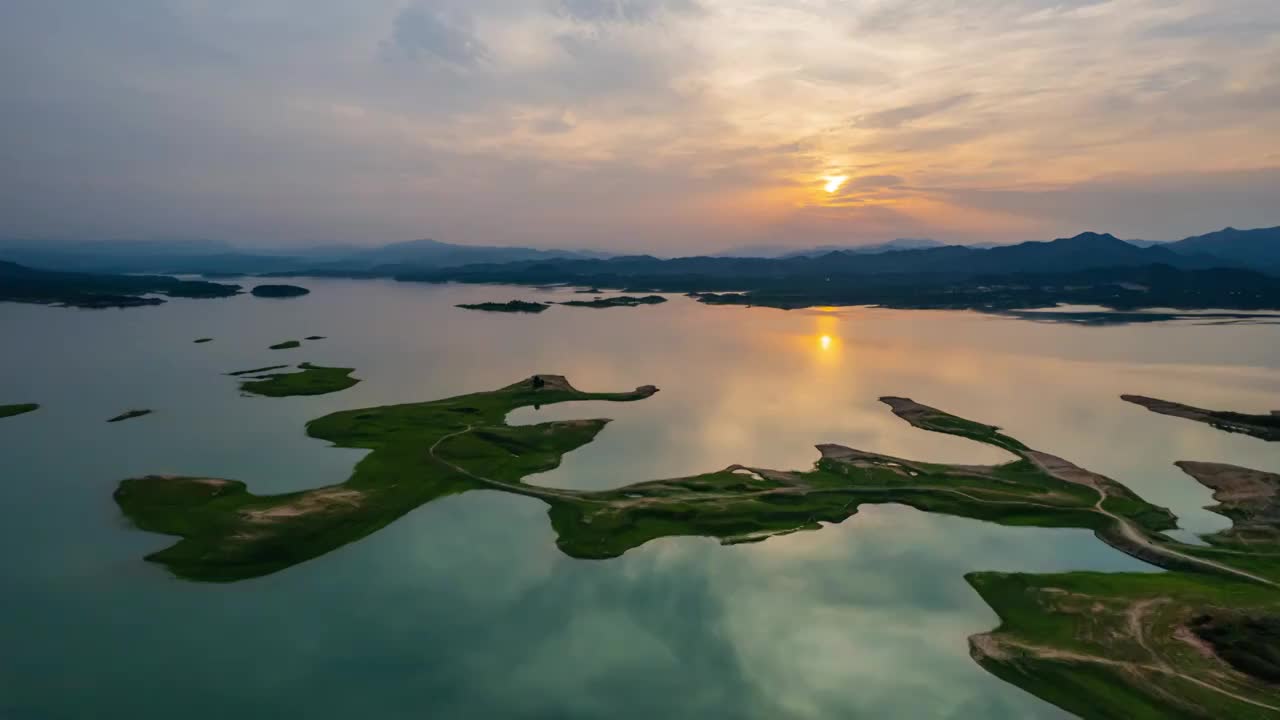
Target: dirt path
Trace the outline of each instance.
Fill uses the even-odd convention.
[[[1254,582],[1276,587],[1277,583],[1249,572],[1213,561],[1176,551],[1163,544],[1155,542],[1128,519],[1111,512],[1103,507],[1108,495],[1105,478],[1050,454],[1032,450],[1024,452],[1024,457],[1046,473],[1060,480],[1092,488],[1099,496],[1093,507],[1095,511],[1112,519],[1119,527],[1120,533],[1126,540],[1144,548],[1155,554],[1231,575]]]

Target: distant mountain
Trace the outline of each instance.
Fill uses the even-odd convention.
[[[1280,270],[1280,227],[1246,230],[1239,230],[1229,227],[1223,230],[1203,235],[1191,237],[1165,245],[1173,251],[1184,254],[1208,254],[1244,266],[1274,270]]]
[[[825,245],[797,250],[794,246],[766,245],[743,246],[711,254],[710,257],[758,258],[809,257],[835,252],[845,252],[855,254],[876,254],[900,250],[940,247],[946,245],[936,240],[920,238],[901,238],[886,242],[868,245]]]
[[[109,240],[95,241],[44,241],[18,240],[0,241],[0,259],[40,269],[103,273],[158,273],[223,275],[242,274],[286,274],[294,272],[321,271],[332,273],[368,273],[380,270],[389,275],[394,269],[448,267],[478,263],[495,263],[558,258],[605,258],[607,254],[588,251],[553,250],[513,247],[457,245],[425,239],[372,247],[337,245],[289,249],[260,249],[239,248],[226,242],[206,240],[162,241]]]
[[[558,250],[547,250],[521,247],[479,246],[452,244],[429,239],[424,239],[390,244],[354,253],[337,261],[343,264],[363,264],[370,268],[387,265],[401,265],[435,267],[451,267],[479,263],[495,263],[558,258],[573,258],[580,259],[609,257],[607,254],[588,251]]]

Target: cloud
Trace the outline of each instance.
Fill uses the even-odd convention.
[[[648,22],[663,13],[688,13],[700,11],[701,7],[696,0],[559,0],[558,9],[564,16],[583,22],[615,22],[638,23]]]
[[[474,34],[470,18],[461,12],[433,9],[424,4],[411,6],[403,10],[395,18],[389,44],[396,51],[405,57],[412,59],[428,58],[462,67],[470,67],[480,62],[487,56],[487,50]]]
[[[974,95],[965,93],[934,100],[896,107],[871,113],[857,118],[855,125],[862,128],[881,129],[897,128],[905,124],[940,113],[967,103]]]
[[[633,251],[687,251],[758,242],[811,242],[813,234],[873,240],[920,234],[945,240],[1050,237],[1093,226],[1135,237],[1173,237],[1222,225],[1276,224],[1276,128],[1280,125],[1280,66],[1268,28],[1280,27],[1280,4],[1258,0],[971,0],[866,0],[856,3],[771,0],[277,0],[267,3],[65,0],[10,0],[0,16],[0,235],[67,236],[188,235],[267,243],[393,240],[429,236],[457,242],[559,244]],[[852,176],[839,193],[823,192],[824,176]]]

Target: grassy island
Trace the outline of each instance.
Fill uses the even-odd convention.
[[[1277,627],[1280,614],[1280,476],[1223,465],[1182,463],[1183,470],[1212,488],[1235,528],[1205,538],[1209,545],[1185,545],[1163,534],[1177,525],[1170,511],[1147,502],[1122,484],[1025,444],[995,428],[899,397],[881,398],[896,416],[918,428],[992,445],[1010,454],[1007,463],[985,466],[926,463],[830,444],[817,446],[821,457],[807,470],[783,471],[737,465],[695,476],[643,482],[605,491],[566,490],[525,484],[524,477],[555,468],[564,454],[592,441],[608,420],[565,420],[512,428],[504,420],[514,408],[579,400],[639,401],[657,390],[647,386],[628,393],[579,392],[560,376],[540,375],[500,389],[434,401],[343,411],[311,421],[307,433],[338,446],[370,450],[343,484],[278,495],[256,496],[240,481],[203,477],[146,476],[124,480],[114,496],[121,509],[139,528],[181,537],[177,543],[148,557],[182,578],[230,582],[276,572],[365,537],[427,501],[478,489],[521,495],[544,502],[561,551],[576,558],[613,558],[658,537],[711,536],[726,544],[752,542],[843,521],[865,504],[891,503],[1009,525],[1088,529],[1116,549],[1171,571],[1167,573],[972,574],[966,579],[1000,616],[1000,628],[971,638],[971,655],[990,672],[1085,718],[1272,717],[1280,710],[1280,689],[1262,676],[1280,655],[1268,637],[1243,637],[1250,627]]]
[[[630,296],[626,295],[606,298],[596,298],[592,300],[578,300],[564,301],[559,304],[568,306],[594,308],[631,307],[664,303],[668,300],[660,295]]]
[[[269,346],[269,349],[274,350],[293,349],[301,346],[300,342],[296,340],[288,340]]]
[[[326,394],[340,391],[353,386],[361,381],[350,376],[355,369],[317,366],[307,363],[301,363],[299,372],[271,374],[253,377],[241,383],[240,388],[246,392],[269,397],[308,396]],[[247,371],[250,373],[260,372],[288,366],[276,366],[257,371]],[[244,375],[246,371],[241,371],[232,375]]]
[[[4,418],[11,417],[35,411],[40,407],[37,403],[26,403],[24,404],[18,404],[0,405],[0,418]]]
[[[256,286],[251,290],[251,294],[256,297],[267,298],[290,298],[302,296],[309,294],[311,290],[299,286],[283,284],[265,284]]]
[[[153,413],[153,410],[147,409],[135,409],[127,411],[109,419],[107,422],[112,423],[120,422],[144,416]]]
[[[473,304],[460,304],[455,306],[464,309],[491,312],[522,313],[540,313],[551,307],[545,303],[513,300],[504,303],[488,302]]]

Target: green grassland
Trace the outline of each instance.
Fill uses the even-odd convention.
[[[606,560],[660,537],[705,536],[732,545],[842,522],[864,504],[891,503],[1009,525],[1088,529],[1115,548],[1173,572],[1154,574],[970,575],[969,582],[1002,619],[999,629],[970,639],[972,654],[989,672],[1086,718],[1271,717],[1280,712],[1278,688],[1238,668],[1266,666],[1280,656],[1269,640],[1247,643],[1239,639],[1244,622],[1270,627],[1280,612],[1280,549],[1273,545],[1192,546],[1166,536],[1177,518],[1115,481],[1023,444],[995,428],[898,397],[881,398],[897,416],[918,428],[986,443],[1009,453],[1008,462],[989,466],[925,463],[833,445],[818,446],[821,456],[808,470],[783,471],[737,466],[689,477],[643,482],[603,491],[568,490],[525,484],[523,478],[557,467],[563,455],[592,441],[609,421],[598,419],[509,427],[504,418],[515,408],[579,400],[631,401],[648,397],[656,390],[648,386],[629,393],[584,393],[559,376],[541,375],[500,389],[433,401],[338,412],[309,422],[307,434],[342,447],[370,450],[343,484],[274,496],[254,496],[242,482],[200,477],[145,476],[122,481],[114,497],[126,516],[142,529],[178,536],[179,542],[148,557],[182,578],[206,581],[234,581],[276,572],[363,538],[429,501],[478,488],[527,496],[544,502],[561,551],[573,557]],[[1194,623],[1214,628],[1223,650],[1195,634]],[[1232,512],[1248,513],[1237,499]]]

